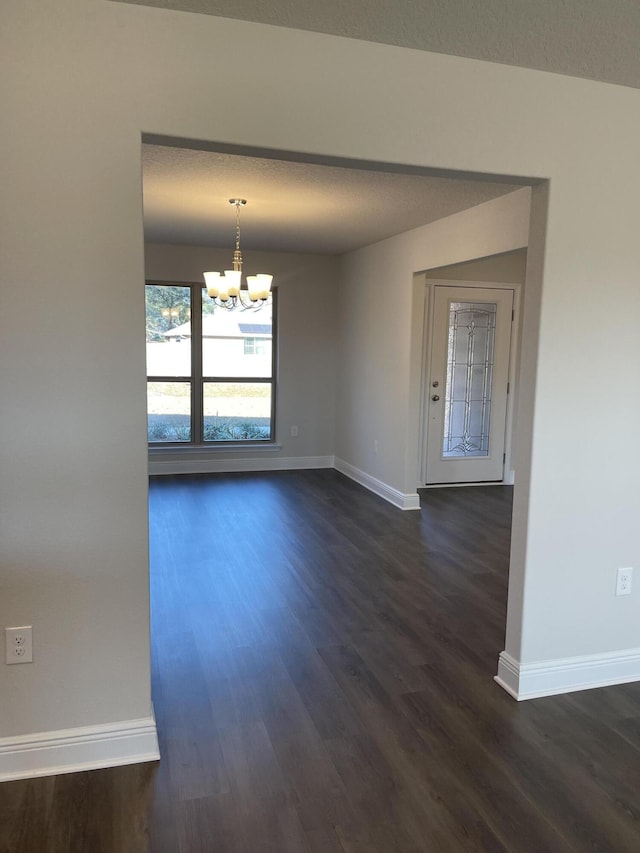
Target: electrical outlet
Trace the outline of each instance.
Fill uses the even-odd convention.
[[[32,626],[23,626],[19,627],[5,628],[5,636],[6,664],[12,664],[29,663],[33,661],[32,633]]]
[[[628,568],[618,568],[617,573],[616,596],[627,595],[631,594],[632,580],[632,568],[626,567]]]
[[[298,426],[296,425],[292,425],[290,431],[291,436],[293,437],[297,437],[298,435]]]

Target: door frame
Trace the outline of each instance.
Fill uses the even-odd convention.
[[[519,371],[521,324],[522,316],[521,284],[502,282],[450,279],[430,279],[425,271],[424,276],[424,286],[425,290],[422,355],[419,443],[419,479],[418,488],[454,488],[462,486],[487,485],[514,485],[515,473],[513,466],[513,428],[515,420],[515,408],[519,391],[517,381]],[[509,357],[507,409],[506,413],[503,475],[502,480],[491,483],[482,482],[478,483],[442,484],[426,485],[427,443],[429,439],[429,383],[432,365],[432,327],[434,311],[435,286],[512,290],[513,294],[513,316]]]

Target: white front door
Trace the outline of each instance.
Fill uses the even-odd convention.
[[[434,289],[431,366],[428,382],[427,421],[426,485],[441,484],[502,481],[503,477],[511,330],[514,292],[507,289],[436,285]]]

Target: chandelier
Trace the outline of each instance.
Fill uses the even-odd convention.
[[[244,309],[252,308],[257,310],[267,303],[270,297],[270,290],[273,276],[263,273],[246,277],[247,288],[242,290],[242,256],[240,248],[240,208],[246,205],[246,199],[229,199],[229,203],[236,207],[236,228],[235,249],[233,257],[233,269],[224,271],[224,273],[210,271],[203,273],[208,294],[217,306],[232,310],[237,308]]]

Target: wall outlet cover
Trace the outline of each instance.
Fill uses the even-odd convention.
[[[617,572],[616,587],[616,596],[628,595],[631,594],[632,582],[632,568],[627,567],[625,568],[618,568]]]
[[[32,626],[22,626],[5,628],[5,642],[6,664],[18,664],[29,663],[33,661],[32,630]]]

